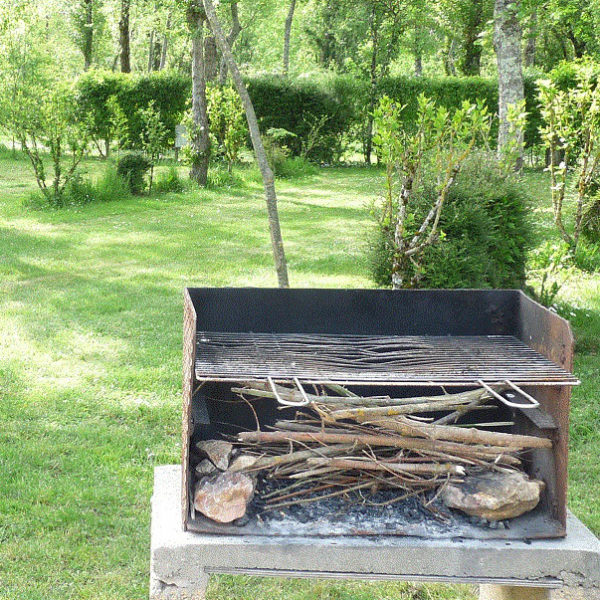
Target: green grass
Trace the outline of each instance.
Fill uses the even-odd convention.
[[[238,186],[136,198],[61,210],[26,211],[21,201],[36,189],[26,161],[0,154],[0,503],[0,600],[62,600],[66,599],[135,600],[148,596],[150,498],[154,465],[179,462],[180,424],[182,289],[186,286],[276,286],[260,182],[254,171],[237,171]],[[292,286],[370,287],[363,250],[364,233],[369,221],[366,205],[381,184],[380,173],[371,169],[326,169],[305,178],[278,182],[282,223]],[[570,508],[595,531],[600,533],[600,501],[596,492],[600,474],[600,407],[597,390],[600,386],[600,276],[580,275],[562,290],[580,340],[576,370],[585,383],[573,394]],[[466,587],[295,581],[224,576],[212,578],[210,599],[251,599],[334,600],[475,598],[473,590]],[[548,210],[535,204],[536,241],[551,236]],[[533,198],[544,198],[544,175],[527,175]],[[100,161],[89,161],[84,166],[94,175],[102,169]]]

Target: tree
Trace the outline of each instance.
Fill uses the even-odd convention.
[[[120,59],[121,72],[126,73],[131,73],[130,42],[130,16],[131,0],[121,0],[120,10],[119,31]]]
[[[268,161],[253,105],[239,70],[220,24],[212,0],[203,0],[207,18],[213,34],[226,61],[234,83],[243,103],[252,143],[263,180],[271,240],[279,287],[289,287],[289,283],[286,260],[281,232],[273,173]]]
[[[288,11],[285,22],[284,33],[283,62],[283,75],[287,78],[289,71],[289,61],[291,32],[295,8],[296,4],[296,0],[290,0]]]
[[[517,106],[522,104],[524,100],[524,89],[522,67],[522,36],[519,11],[521,6],[519,0],[495,0],[494,11],[494,47],[496,52],[498,72],[499,94],[499,111],[498,152],[501,157],[505,151],[505,147],[511,143],[511,137],[515,137],[514,141],[520,148],[524,135],[523,129],[511,130],[509,119],[509,111],[511,106]],[[520,170],[522,163],[522,151],[517,159],[515,167]]]
[[[188,8],[188,22],[192,32],[192,114],[191,149],[191,163],[190,178],[202,186],[206,186],[207,182],[210,157],[210,134],[207,110],[205,62],[204,47],[204,32],[206,17],[206,12],[202,6],[192,2]]]
[[[160,112],[156,109],[155,102],[151,101],[146,108],[140,111],[140,116],[142,124],[142,132],[141,139],[142,147],[150,163],[149,194],[152,190],[155,165],[161,154],[165,148],[168,137],[168,133],[166,128],[161,119]]]

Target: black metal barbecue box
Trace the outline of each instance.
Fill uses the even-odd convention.
[[[567,454],[571,386],[580,383],[572,374],[574,340],[568,322],[517,290],[433,290],[190,288],[184,292],[182,499],[183,526],[186,530],[213,534],[282,536],[397,535],[425,537],[527,539],[562,537],[566,532]],[[523,491],[536,484],[537,498],[527,507],[504,513],[504,499],[489,507],[488,480],[508,481],[517,476],[524,480]],[[509,496],[520,486],[503,483]],[[447,499],[456,493],[467,508]],[[530,501],[525,491],[517,501],[526,506]]]

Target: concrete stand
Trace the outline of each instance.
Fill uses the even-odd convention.
[[[600,588],[600,541],[572,515],[568,515],[568,537],[558,540],[542,540],[533,542],[425,539],[402,537],[337,537],[323,538],[207,535],[182,531],[180,504],[180,466],[156,467],[152,514],[151,571],[150,600],[203,600],[210,573],[223,573],[295,577],[461,583],[481,584],[481,600],[535,600],[549,598],[550,590],[572,586],[573,590],[586,588],[583,598],[595,598]]]
[[[489,585],[481,585],[479,600],[549,600],[551,597],[551,592],[549,589],[541,588],[517,587]]]

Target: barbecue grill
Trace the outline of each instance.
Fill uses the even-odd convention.
[[[579,382],[571,373],[574,341],[567,322],[516,290],[366,290],[198,288],[184,291],[184,385],[182,480],[182,510],[184,529],[209,533],[281,535],[304,533],[311,535],[378,534],[461,537],[543,538],[565,536],[566,508],[568,415],[571,387]],[[547,483],[542,502],[533,512],[513,520],[509,529],[493,530],[478,527],[465,519],[441,528],[421,516],[395,519],[391,527],[375,515],[358,525],[352,519],[307,523],[281,522],[266,524],[255,518],[241,524],[217,524],[194,512],[192,499],[194,458],[192,450],[196,442],[256,428],[256,418],[263,429],[304,403],[309,387],[324,384],[343,385],[354,391],[386,395],[392,388],[395,397],[414,395],[416,388],[424,394],[442,394],[449,387],[455,390],[487,389],[496,400],[503,415],[513,423],[508,432],[551,438],[553,447],[530,449],[524,458],[528,474]],[[254,381],[265,382],[273,390],[274,400],[262,399],[251,409],[233,401],[232,384]],[[278,396],[278,383],[295,387],[293,402]],[[494,390],[502,384],[502,393]]]

